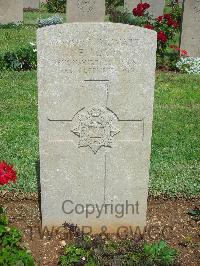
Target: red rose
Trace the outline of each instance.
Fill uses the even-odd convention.
[[[139,3],[136,8],[133,9],[133,15],[136,16],[143,16],[144,15],[144,11],[150,7],[151,6],[147,3]]]
[[[137,5],[137,9],[143,10],[144,8],[143,9],[143,5],[144,4],[140,3]]]
[[[145,10],[150,8],[150,4],[146,3],[143,4],[143,9],[145,9]]]
[[[159,16],[158,18],[155,19],[159,22],[162,22],[163,18],[163,16]]]
[[[164,18],[168,20],[172,19],[172,18],[171,14],[167,13],[169,14],[164,14]]]
[[[175,28],[179,27],[179,26],[178,22],[171,19],[170,18],[167,22],[168,27],[169,26],[173,26]]]
[[[0,164],[0,185],[4,185],[9,183],[10,181],[15,182],[17,178],[16,173],[16,171],[12,168],[14,167],[9,165],[4,161],[3,160]]]
[[[185,50],[180,49],[180,55],[183,56],[187,56],[188,57],[189,56],[187,51]]]
[[[189,56],[187,51],[182,49],[179,47],[175,45],[170,45],[170,48],[175,49],[173,50],[179,51],[181,57],[182,56],[188,57]]]
[[[157,39],[163,43],[166,43],[167,39],[167,36],[166,35],[163,31],[159,31],[161,32],[158,32],[157,37]]]
[[[174,28],[178,28],[179,27],[179,23],[177,21],[173,21],[173,26]]]
[[[174,21],[170,19],[167,21],[167,25],[169,26],[173,26],[174,25]]]
[[[133,11],[133,15],[136,16],[143,16],[144,14],[143,13],[143,9],[134,8]]]
[[[154,28],[154,26],[150,24],[147,24],[143,27],[151,30],[155,29]]]

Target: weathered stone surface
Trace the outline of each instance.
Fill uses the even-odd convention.
[[[24,0],[24,8],[37,9],[39,9],[40,4],[40,0]]]
[[[17,24],[23,21],[23,0],[0,0],[0,24],[4,24],[15,23]]]
[[[146,218],[149,168],[150,155],[154,90],[155,59],[157,38],[154,31],[128,25],[107,23],[70,23],[61,25],[43,28],[38,30],[37,40],[38,56],[39,106],[40,134],[40,172],[42,199],[42,216],[43,226],[61,225],[64,221],[82,226],[92,226],[92,232],[100,232],[104,224],[108,231],[116,233],[120,226],[144,226]],[[86,217],[86,210],[92,211],[96,204],[100,209],[103,205],[103,212],[98,218],[98,211],[96,206],[94,213]],[[126,213],[120,218],[116,217],[123,207],[116,204],[123,204]],[[77,212],[85,212],[79,215],[74,211],[67,215],[78,204],[83,204],[77,207]],[[110,204],[106,213],[105,204]],[[132,206],[126,204],[134,204],[134,211]],[[112,212],[111,205],[115,206]]]
[[[70,22],[103,22],[105,18],[105,0],[68,0],[67,3],[67,21]]]
[[[179,0],[179,5],[182,7],[184,0]]]
[[[150,4],[151,6],[149,10],[150,14],[154,16],[153,17],[157,18],[158,16],[162,16],[164,12],[165,2],[165,0],[146,0],[142,2],[146,2]]]
[[[132,9],[135,8],[140,2],[140,0],[124,0],[124,6],[130,11],[134,10]]]
[[[184,10],[182,27],[181,44],[181,48],[187,51],[190,56],[196,57],[200,57],[200,0],[186,0],[184,3]]]

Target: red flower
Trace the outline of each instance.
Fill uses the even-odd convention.
[[[182,49],[175,45],[170,45],[170,48],[174,49],[180,52],[180,56],[184,56],[188,57],[189,55],[187,51]]]
[[[145,10],[150,8],[150,4],[147,3],[143,3],[143,9],[145,9]]]
[[[166,34],[162,31],[160,31],[159,33],[158,31],[157,38],[157,39],[163,43],[166,43],[167,42],[167,38]]]
[[[163,16],[159,16],[158,18],[155,19],[159,22],[162,22],[163,18]]]
[[[143,27],[151,30],[155,29],[154,28],[154,26],[150,24],[147,24]]]
[[[169,14],[164,14],[164,18],[168,20],[172,19],[172,18],[171,14],[167,13]]]
[[[16,171],[12,168],[14,167],[9,165],[4,161],[3,160],[0,164],[0,185],[4,185],[9,183],[10,181],[15,182],[17,178],[16,173]]]
[[[168,27],[169,26],[174,26],[172,27],[177,28],[179,25],[177,22],[171,19],[170,18],[167,22]]]
[[[179,23],[177,21],[173,21],[173,26],[174,28],[178,28],[179,27]]]
[[[167,25],[169,26],[173,26],[174,25],[174,21],[170,19],[167,21]]]
[[[133,9],[133,15],[136,16],[143,16],[144,15],[144,11],[150,7],[151,6],[147,3],[139,3],[136,8]]]
[[[133,15],[136,16],[143,16],[144,15],[143,10],[140,10],[136,8],[134,8],[133,11]]]
[[[188,57],[189,56],[187,51],[185,50],[180,49],[180,55],[183,56],[187,56]]]
[[[144,4],[140,3],[137,5],[137,9],[139,9],[143,10],[144,8],[143,9],[143,5]]]

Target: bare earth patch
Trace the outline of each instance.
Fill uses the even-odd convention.
[[[145,233],[143,241],[152,242],[163,239],[171,246],[178,250],[179,254],[177,265],[183,265],[187,266],[192,265],[198,266],[200,259],[200,237],[199,228],[200,224],[192,220],[190,216],[187,213],[189,208],[194,209],[195,207],[199,207],[200,198],[190,199],[178,198],[174,199],[164,198],[149,198],[148,202],[147,225],[147,233]],[[24,234],[23,238],[26,246],[31,250],[37,265],[57,265],[59,256],[62,252],[64,240],[68,243],[73,240],[69,234],[61,229],[57,231],[55,230],[43,233],[43,232],[40,228],[40,212],[39,208],[38,195],[34,193],[30,194],[4,192],[0,194],[0,204],[7,208],[8,216],[10,220],[10,225],[18,227]]]

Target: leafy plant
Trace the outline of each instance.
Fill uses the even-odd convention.
[[[176,64],[179,58],[179,53],[176,51],[170,51],[169,48],[170,44],[175,41],[176,34],[180,29],[181,9],[179,5],[176,1],[171,1],[174,3],[170,3],[171,12],[157,18],[153,18],[149,12],[150,4],[146,3],[140,3],[134,8],[132,12],[130,12],[121,7],[119,8],[113,8],[110,14],[110,21],[117,23],[123,23],[132,25],[139,26],[146,28],[150,30],[155,30],[157,33],[157,67],[160,68],[167,67],[172,70],[176,69]]]
[[[200,221],[200,209],[196,207],[195,209],[189,209],[188,214],[189,215],[193,218],[192,219],[198,222]]]
[[[171,7],[171,12],[173,19],[179,22],[180,23],[181,23],[182,15],[182,8],[179,2],[180,2],[180,0],[176,1],[178,0],[171,0],[169,4],[170,9]]]
[[[11,52],[10,51],[3,54],[0,54],[0,70],[7,69],[13,70],[17,71],[26,70],[36,69],[37,63],[37,55],[36,45],[32,43],[31,43],[25,47],[19,48],[18,50]]]
[[[189,57],[183,58],[183,57],[177,62],[176,66],[178,70],[179,69],[182,73],[195,74],[200,74],[200,58]]]
[[[43,27],[52,25],[61,24],[63,23],[63,18],[61,16],[57,15],[50,17],[46,19],[43,19],[39,18],[37,22],[38,27]]]
[[[69,265],[83,265],[87,263],[87,265],[96,265],[94,260],[90,253],[91,252],[84,249],[85,248],[78,247],[74,245],[72,245],[65,248],[64,255],[60,257],[60,265],[64,266]]]
[[[116,8],[120,6],[123,6],[124,5],[124,1],[122,0],[106,0],[106,13],[109,14]]]
[[[159,243],[147,244],[144,245],[143,251],[144,255],[147,259],[149,261],[153,263],[153,265],[171,265],[173,264],[175,260],[177,255],[177,251],[174,249],[168,246],[164,241],[160,241]]]
[[[46,7],[48,11],[48,12],[53,13],[65,13],[66,9],[66,0],[47,0]]]
[[[21,247],[21,243],[22,237],[21,233],[17,228],[13,227],[9,227],[8,222],[8,220],[5,209],[2,207],[0,207],[0,265],[13,266],[13,265],[28,266],[34,266],[34,261],[29,251],[24,248]]]
[[[7,226],[8,224],[8,218],[7,217],[5,207],[4,209],[1,205],[0,208],[0,226]]]
[[[143,244],[138,244],[133,240],[129,239],[125,240],[119,240],[121,239],[114,240],[102,238],[100,235],[93,236],[85,235],[80,236],[75,236],[74,243],[70,245],[64,249],[64,255],[60,257],[60,265],[85,265],[89,266],[100,265],[130,265],[142,266],[146,265],[151,266],[164,266],[173,265],[177,255],[176,250],[169,247],[166,243],[162,241],[158,243],[141,245]]]
[[[17,29],[21,28],[22,24],[18,23],[20,24],[9,23],[7,24],[0,24],[0,29],[11,29],[16,28]]]

